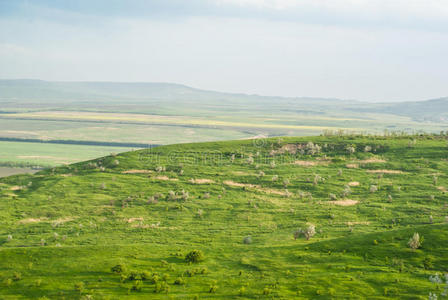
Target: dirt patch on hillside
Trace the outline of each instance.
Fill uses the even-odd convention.
[[[355,181],[351,182],[350,182],[347,184],[351,187],[359,186],[361,184],[359,182]]]
[[[284,196],[291,195],[288,192],[276,189],[270,188],[263,188],[259,185],[251,184],[238,183],[233,181],[228,180],[223,182],[224,184],[235,187],[242,187],[255,189],[262,192],[269,194],[272,194]]]
[[[292,164],[296,165],[308,167],[310,166],[314,166],[319,164],[318,162],[310,161],[297,160]]]
[[[349,226],[358,225],[370,225],[370,222],[368,221],[349,221],[345,223]]]
[[[63,224],[67,222],[69,222],[75,219],[75,217],[63,217],[52,221],[53,226],[57,226]]]
[[[445,193],[448,191],[446,187],[442,186],[438,186],[437,189]]]
[[[367,170],[368,173],[375,173],[392,174],[403,174],[404,172],[400,170],[391,170],[383,169],[381,170]]]
[[[9,188],[11,191],[17,191],[22,189],[24,187],[18,186],[13,186]]]
[[[178,179],[176,178],[170,178],[167,176],[157,176],[153,178],[160,180],[173,181],[178,181]]]
[[[357,161],[362,164],[377,163],[385,163],[386,161],[386,160],[379,158],[371,158],[363,160]]]
[[[188,181],[194,184],[206,184],[215,183],[215,181],[210,179],[191,179]]]
[[[341,200],[331,201],[329,202],[335,205],[342,206],[351,206],[355,205],[360,202],[356,200],[347,199],[343,199],[345,200]]]
[[[359,164],[352,163],[350,164],[346,164],[346,168],[353,169],[359,168]]]
[[[261,188],[260,190],[264,192],[269,194],[273,194],[277,195],[286,196],[291,193],[287,193],[286,191],[283,191],[275,189],[265,188]]]
[[[25,218],[27,219],[23,219],[18,222],[20,224],[24,224],[37,223],[47,220],[46,218]]]
[[[135,218],[131,218],[127,219],[127,223],[132,223],[136,221],[142,221],[144,220],[143,217],[133,217]]]
[[[299,148],[299,145],[293,144],[287,144],[285,145],[284,145],[280,148],[276,150],[273,150],[271,151],[271,155],[288,153],[291,154],[296,154]]]
[[[251,184],[239,183],[229,180],[227,180],[223,182],[224,184],[235,187],[239,187],[256,188],[260,188],[260,186],[259,185]]]
[[[128,170],[121,172],[124,174],[144,174],[150,173],[154,172],[151,170],[144,170],[134,169],[130,169],[132,170]]]

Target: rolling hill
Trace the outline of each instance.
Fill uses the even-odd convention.
[[[440,295],[444,290],[441,274],[448,271],[447,176],[448,166],[445,136],[369,136],[352,135],[348,136],[293,137],[172,145],[112,155],[93,160],[45,170],[33,175],[18,175],[0,179],[0,293],[4,299],[77,299],[272,299],[350,299],[427,299],[430,292]],[[416,249],[410,249],[409,242],[416,232],[425,239],[417,239]]]

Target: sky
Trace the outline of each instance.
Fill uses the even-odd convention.
[[[7,79],[22,78],[63,81],[173,82],[203,89],[274,96],[321,97],[375,101],[414,101],[448,96],[448,1],[441,0],[158,0],[0,0],[0,78]]]

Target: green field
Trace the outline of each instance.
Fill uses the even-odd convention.
[[[415,102],[391,103],[372,103],[350,100],[302,97],[290,98],[226,93],[196,89],[178,84],[162,83],[77,82],[51,82],[36,80],[0,80],[0,138],[35,139],[45,141],[51,140],[132,143],[164,145],[182,143],[244,139],[262,136],[268,137],[285,136],[314,136],[326,131],[343,131],[351,133],[362,133],[405,132],[409,134],[419,132],[437,133],[448,130],[447,98]],[[55,165],[96,157],[79,155],[75,146],[69,153],[75,160],[57,154],[52,161],[46,159],[43,163]],[[50,156],[36,148],[32,156]],[[0,148],[0,157],[10,157],[8,150]],[[31,159],[27,163],[32,165],[36,161]]]
[[[42,171],[34,175],[19,175],[0,179],[0,295],[6,299],[212,299],[427,299],[430,292],[442,296],[446,283],[432,283],[428,277],[448,272],[447,176],[448,168],[446,136],[352,136],[293,137],[172,145],[120,154]],[[205,256],[197,262],[186,262],[187,253],[199,249]],[[425,239],[414,251],[407,244],[415,232]],[[309,240],[302,233],[307,231]]]
[[[0,141],[0,166],[9,167],[36,167],[40,168],[72,163],[95,158],[108,155],[115,153],[123,152],[132,150],[131,148],[123,147],[97,146],[53,144],[22,142],[12,142]]]

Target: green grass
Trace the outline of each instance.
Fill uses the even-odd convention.
[[[21,299],[45,297],[52,299],[75,299],[92,295],[93,299],[207,299],[292,299],[351,299],[427,299],[429,292],[441,293],[444,285],[431,283],[428,276],[448,271],[448,225],[445,220],[448,182],[447,144],[443,137],[431,136],[416,137],[416,144],[409,148],[410,137],[302,137],[173,145],[125,153],[43,171],[33,175],[19,175],[0,179],[0,293],[4,299]],[[306,145],[310,141],[321,146],[321,152],[313,154],[290,154],[284,150]],[[293,232],[311,223],[316,226],[316,235],[307,240],[302,237],[294,240]],[[200,249],[206,258],[197,264],[187,263],[184,258],[188,251]],[[413,251],[406,244],[415,231],[425,238],[422,247]],[[142,279],[141,287],[130,275],[137,271],[138,277],[143,271],[159,278],[158,283]],[[357,200],[357,205],[341,206],[330,202],[330,194],[336,195],[339,200]],[[110,271],[118,263],[126,266],[123,277]],[[351,193],[345,197],[340,194],[351,181]],[[348,145],[355,145],[357,151],[350,155],[346,149]],[[285,179],[289,180],[287,198],[283,183]],[[190,194],[188,199],[181,199],[182,189]],[[177,199],[167,197],[171,190],[177,193]],[[378,186],[378,192],[370,192],[371,185]],[[246,236],[251,236],[252,243],[243,243]],[[156,201],[152,201],[153,195],[164,194]],[[364,152],[365,146],[370,146],[375,150]],[[313,184],[316,175],[323,179]],[[279,181],[271,181],[276,174]],[[393,174],[389,170],[401,171]]]

